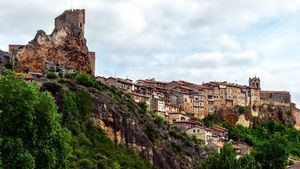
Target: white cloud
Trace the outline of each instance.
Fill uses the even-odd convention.
[[[86,36],[90,50],[97,51],[97,75],[128,76],[134,79],[141,78],[156,77],[162,80],[183,79],[198,82],[210,80],[225,80],[246,83],[249,76],[256,74],[262,77],[265,87],[290,90],[294,92],[297,97],[297,102],[300,103],[300,89],[296,89],[300,84],[300,79],[295,79],[300,72],[296,67],[300,60],[299,56],[300,51],[290,47],[299,44],[299,27],[297,20],[293,20],[271,30],[268,26],[256,28],[257,24],[278,18],[282,16],[291,16],[299,14],[300,4],[299,0],[212,0],[129,0],[125,1],[119,0],[91,0],[87,1],[79,0],[73,0],[73,8],[86,8]],[[26,43],[32,39],[37,29],[43,29],[51,34],[54,24],[54,18],[65,9],[70,7],[71,1],[51,0],[40,1],[36,0],[27,0],[26,2],[19,0],[12,1],[4,0],[1,4],[0,19],[3,23],[0,28],[0,47],[3,48],[10,43]],[[282,58],[288,52],[289,59]],[[274,70],[284,72],[274,74]],[[247,35],[253,31],[252,35]],[[277,83],[277,79],[282,79]]]

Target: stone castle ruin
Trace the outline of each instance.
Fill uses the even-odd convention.
[[[62,14],[55,18],[55,27],[51,35],[46,35],[46,33],[42,30],[37,31],[35,38],[26,45],[9,45],[9,54],[14,55],[18,58],[19,66],[15,69],[20,72],[27,70],[38,72],[45,72],[45,69],[47,69],[46,63],[51,63],[60,67],[64,67],[65,70],[78,71],[84,71],[89,73],[93,75],[95,74],[95,52],[89,51],[86,44],[86,40],[84,36],[85,18],[85,9],[72,9],[70,10],[65,10]]]

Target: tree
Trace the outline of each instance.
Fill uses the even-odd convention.
[[[259,169],[263,168],[261,166],[261,164],[260,164],[255,160],[253,156],[249,155],[246,155],[238,159],[238,164],[239,164],[241,169]]]
[[[227,143],[225,143],[223,148],[221,150],[220,154],[216,153],[216,152],[209,156],[207,160],[202,164],[201,169],[236,169],[237,166],[236,153],[232,147],[231,144]]]
[[[257,161],[261,163],[263,168],[266,169],[284,169],[287,163],[288,157],[288,151],[286,147],[288,143],[287,139],[279,134],[280,133],[276,133],[270,141],[266,141],[259,145],[255,148],[253,154],[256,160]]]
[[[1,143],[0,148],[1,156],[4,168],[18,169],[41,168],[66,168],[70,147],[69,149],[70,132],[65,128],[61,127],[60,122],[61,115],[57,111],[54,99],[48,92],[41,93],[38,86],[34,84],[29,84],[12,72],[8,72],[0,78],[0,122],[0,137],[4,140]]]
[[[220,154],[216,153],[216,152],[212,154],[205,160],[200,168],[201,169],[261,169],[261,167],[259,163],[257,163],[253,157],[249,155],[247,155],[238,159],[235,151],[232,147],[230,143],[225,143],[223,148],[221,150]]]

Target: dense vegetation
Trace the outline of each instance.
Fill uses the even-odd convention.
[[[253,149],[251,153],[247,158],[254,159],[257,164],[256,167],[260,166],[265,169],[284,169],[288,162],[288,156],[299,160],[300,154],[300,131],[296,130],[293,126],[288,126],[279,122],[272,121],[268,121],[261,125],[257,124],[250,128],[244,127],[240,125],[234,126],[228,123],[225,123],[221,121],[218,115],[212,115],[205,118],[202,122],[207,125],[212,125],[217,123],[224,126],[225,128],[229,129],[229,139],[237,141],[242,141],[247,143],[251,146],[253,146]],[[206,168],[209,168],[209,161],[216,161],[216,158],[221,158],[220,160],[228,160],[226,159],[222,159],[222,155],[213,155],[204,163]],[[238,162],[233,160],[229,160],[230,165],[234,165],[236,166]],[[219,166],[216,168],[225,168]],[[225,156],[230,156],[230,152],[229,154]]]
[[[93,125],[90,120],[91,116],[91,100],[88,93],[81,91],[71,90],[56,83],[46,83],[45,88],[41,91],[38,85],[25,82],[22,77],[10,72],[8,72],[0,78],[0,153],[0,168],[19,169],[29,169],[38,168],[43,169],[58,168],[56,169],[75,168],[89,169],[98,168],[106,169],[137,168],[154,168],[149,162],[128,151],[121,146],[115,144],[109,140],[101,130]],[[53,93],[61,92],[62,96],[60,101],[62,108],[59,113],[54,97],[45,89]]]
[[[222,148],[220,153],[219,153],[216,152],[212,154],[204,161],[199,169],[260,169],[261,167],[261,165],[255,161],[255,160],[252,156],[248,155],[245,156],[238,159],[235,151],[232,147],[230,143],[226,143],[223,148]]]
[[[79,91],[75,88],[71,89],[67,88],[63,89],[61,85],[54,83],[45,83],[46,89],[55,93],[63,93],[61,102],[62,118],[62,124],[71,131],[71,141],[72,151],[69,157],[69,168],[95,169],[99,168],[104,169],[121,169],[133,168],[148,169],[154,167],[149,162],[134,154],[128,151],[123,147],[116,144],[109,140],[106,136],[98,127],[94,126],[91,120],[92,110],[91,111],[92,103],[89,93],[85,91]],[[76,82],[83,85],[96,88],[103,91],[106,87],[96,82],[92,77],[85,73],[81,73],[76,76]]]
[[[70,142],[70,132],[65,128],[61,126],[60,121],[61,116],[57,111],[54,99],[48,92],[40,92],[38,86],[33,84],[28,84],[13,73],[9,72],[0,78],[0,122],[0,133],[1,141],[0,145],[1,159],[1,164],[0,168],[18,169],[47,168],[66,168],[68,165],[68,157],[71,151]]]
[[[104,91],[111,91],[101,93],[114,99],[118,104],[125,105],[131,112],[136,113],[137,122],[144,124],[146,133],[153,143],[166,138],[177,138],[187,144],[200,143],[196,139],[188,136],[169,125],[154,112],[150,112],[151,116],[145,115],[146,105],[142,102],[138,104],[139,108],[136,112],[136,105],[130,97],[115,88],[106,86],[97,82],[90,76],[84,73],[79,73],[76,77],[70,76],[73,80],[65,80],[61,79],[56,82],[46,82],[41,90],[38,85],[25,82],[22,78],[11,72],[8,72],[0,78],[0,168],[20,169],[43,168],[63,168],[94,169],[98,168],[105,169],[120,169],[135,168],[143,169],[154,168],[149,162],[130,152],[125,148],[110,141],[102,131],[91,122],[92,110],[92,101],[89,92],[77,89],[76,84],[94,88],[99,92]],[[254,147],[252,153],[237,160],[236,154],[230,144],[225,144],[220,154],[214,153],[201,164],[200,168],[207,169],[282,169],[286,166],[288,156],[295,158],[300,158],[300,132],[292,127],[274,121],[270,121],[262,125],[256,125],[251,128],[247,128],[240,126],[233,126],[225,123],[221,124],[229,130],[229,138],[235,140],[243,141]],[[209,116],[202,121],[209,126],[219,121],[218,115]],[[176,154],[183,151],[178,142],[171,142],[172,153]],[[168,132],[162,135],[158,128],[166,128]],[[149,121],[149,116],[154,119]]]
[[[298,158],[300,157],[300,131],[296,130],[293,126],[287,126],[278,122],[273,121],[269,121],[261,125],[256,125],[251,128],[248,128],[238,125],[234,127],[230,125],[223,125],[229,129],[229,138],[236,140],[243,141],[256,148],[264,147],[268,146],[265,144],[275,140],[278,140],[283,147],[284,147],[289,155]],[[274,148],[274,143],[273,146]]]

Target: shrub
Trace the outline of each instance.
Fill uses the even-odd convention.
[[[155,124],[157,124],[160,128],[164,123],[164,118],[160,116],[155,117],[155,121],[154,119]]]
[[[51,82],[47,82],[43,84],[42,89],[42,90],[46,90],[52,93],[53,94],[57,93],[58,92],[62,89],[62,86],[56,83]]]
[[[94,87],[96,86],[96,82],[94,78],[90,75],[85,72],[80,72],[82,73],[78,73],[75,78],[77,83],[81,85],[83,85],[87,87]]]
[[[57,75],[53,72],[49,72],[47,75],[47,79],[56,79],[57,77]]]
[[[70,79],[74,78],[76,74],[72,73],[66,73],[64,76],[65,78]]]

